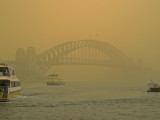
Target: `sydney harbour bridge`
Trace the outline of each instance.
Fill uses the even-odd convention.
[[[26,52],[23,48],[18,48],[16,54],[16,61],[12,62],[15,67],[20,71],[25,71],[23,70],[35,72],[40,75],[42,75],[46,72],[52,67],[56,65],[90,65],[99,66],[110,67],[126,69],[129,68],[134,68],[137,66],[135,62],[133,60],[120,50],[112,45],[108,43],[102,41],[94,40],[78,40],[76,41],[72,41],[61,44],[53,47],[39,54],[37,54],[35,49],[33,47],[29,47]]]

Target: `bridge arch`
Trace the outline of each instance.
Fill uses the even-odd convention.
[[[62,64],[65,65],[69,64],[70,65],[74,64],[79,65],[99,65],[115,67],[121,67],[125,68],[127,67],[131,67],[135,66],[135,64],[131,58],[130,58],[122,52],[122,51],[110,44],[102,41],[94,40],[79,40],[77,41],[73,41],[64,43],[53,47],[47,50],[42,53],[40,53],[37,57],[38,67],[37,65],[38,71],[39,73],[43,73],[47,71],[54,65],[58,65]],[[91,49],[87,51],[90,56],[94,56],[94,52],[96,52],[99,54],[103,54],[102,58],[108,56],[110,59],[101,60],[101,58],[96,60],[92,58],[93,59],[87,60],[89,59],[82,59],[77,61],[72,59],[73,60],[70,60],[64,57],[71,53],[77,50],[81,50],[80,49],[87,48]]]

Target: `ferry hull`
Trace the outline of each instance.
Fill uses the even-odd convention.
[[[47,85],[49,86],[52,85],[50,86],[55,85],[65,85],[65,83],[60,81],[55,81],[51,82],[47,82]]]
[[[146,92],[160,92],[160,88],[151,88]]]
[[[22,90],[17,90],[19,91],[16,91],[9,93],[4,97],[3,92],[0,92],[0,102],[5,102],[9,101],[9,99],[13,98],[19,95],[21,91]]]

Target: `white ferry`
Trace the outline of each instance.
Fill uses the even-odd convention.
[[[21,85],[19,79],[16,77],[15,72],[13,68],[5,64],[1,63],[0,64],[0,102],[5,102],[9,100],[11,98],[15,97],[20,94],[21,89]]]
[[[63,80],[59,78],[58,75],[59,74],[50,74],[48,77],[47,85],[64,85],[66,83],[63,81],[61,81]]]

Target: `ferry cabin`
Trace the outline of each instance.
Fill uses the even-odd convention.
[[[11,98],[15,97],[20,94],[21,89],[21,85],[20,82],[16,76],[15,73],[14,69],[4,64],[0,64],[0,102],[3,101],[7,101]]]

